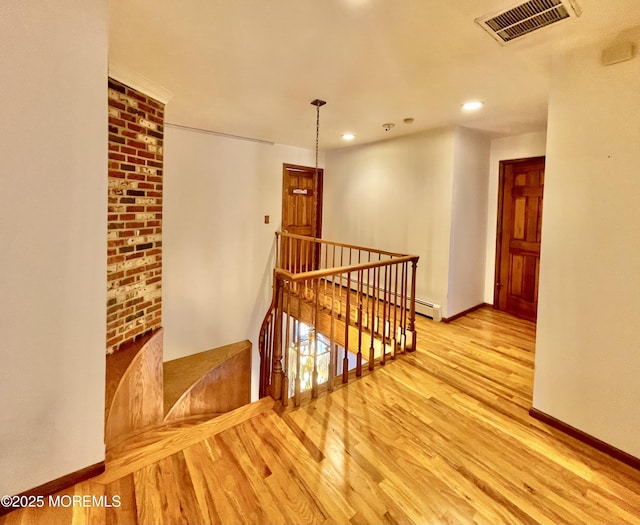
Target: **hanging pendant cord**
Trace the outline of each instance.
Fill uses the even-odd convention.
[[[317,222],[318,212],[318,184],[319,162],[319,142],[320,120],[320,107],[326,104],[326,102],[320,99],[316,99],[310,103],[316,106],[316,130],[315,153],[315,168],[313,189],[314,195],[314,205],[312,221],[313,235],[314,239],[318,237],[318,226]],[[316,254],[314,249],[312,256],[313,267],[315,270],[315,262]]]
[[[320,115],[320,105],[316,105],[316,110],[317,115],[316,122],[316,131],[315,154],[315,177],[317,182],[318,171],[319,147],[319,137]],[[317,197],[315,201],[317,204]]]
[[[318,236],[318,223],[317,219],[318,215],[318,188],[319,140],[320,118],[320,107],[327,102],[317,99],[310,103],[316,106],[316,130],[315,153],[315,167],[313,187],[313,195],[314,201],[312,223],[312,233],[314,240],[312,247],[312,269],[316,271],[317,253],[317,246],[315,240]],[[316,365],[317,348],[316,315],[318,308],[319,280],[318,284],[312,288],[314,290],[316,307],[312,311],[312,317],[314,332],[316,337],[313,344],[314,369]]]

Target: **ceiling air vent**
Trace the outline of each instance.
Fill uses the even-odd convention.
[[[474,20],[503,45],[542,28],[572,17],[581,16],[581,10],[574,0],[530,0],[510,8],[478,18]]]

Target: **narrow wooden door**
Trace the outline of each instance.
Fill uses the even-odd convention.
[[[496,253],[496,274],[494,302],[496,308],[532,321],[537,320],[538,284],[541,235],[545,157],[500,162],[500,172]]]
[[[318,169],[316,178],[316,169],[312,167],[284,164],[283,169],[282,230],[289,233],[317,238],[321,237],[322,215],[322,192],[323,170]],[[281,261],[286,262],[285,266],[294,271],[308,271],[318,264],[312,264],[311,243],[294,241],[285,243],[283,242],[281,254]]]

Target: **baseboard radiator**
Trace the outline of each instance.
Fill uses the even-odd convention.
[[[430,318],[436,322],[442,322],[442,310],[441,305],[436,304],[416,298],[415,302],[415,306],[416,312],[420,314]]]
[[[436,322],[442,322],[442,309],[441,305],[437,304],[417,298],[415,299],[415,309],[417,313],[427,317]],[[335,282],[344,287],[349,287],[352,291],[357,292],[358,285],[357,281],[352,278],[350,283],[346,276],[342,276],[335,279],[332,277],[327,277],[326,280],[330,282]],[[393,305],[393,297],[389,300]],[[377,292],[380,293],[380,287]],[[366,279],[364,281],[366,284]]]

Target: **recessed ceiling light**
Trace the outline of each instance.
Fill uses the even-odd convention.
[[[346,133],[342,135],[343,140],[345,140],[349,141],[354,139],[355,137],[355,135],[351,133]]]
[[[476,101],[469,101],[462,104],[462,109],[466,111],[475,111],[480,109],[483,107],[484,103],[480,101],[474,100]]]

